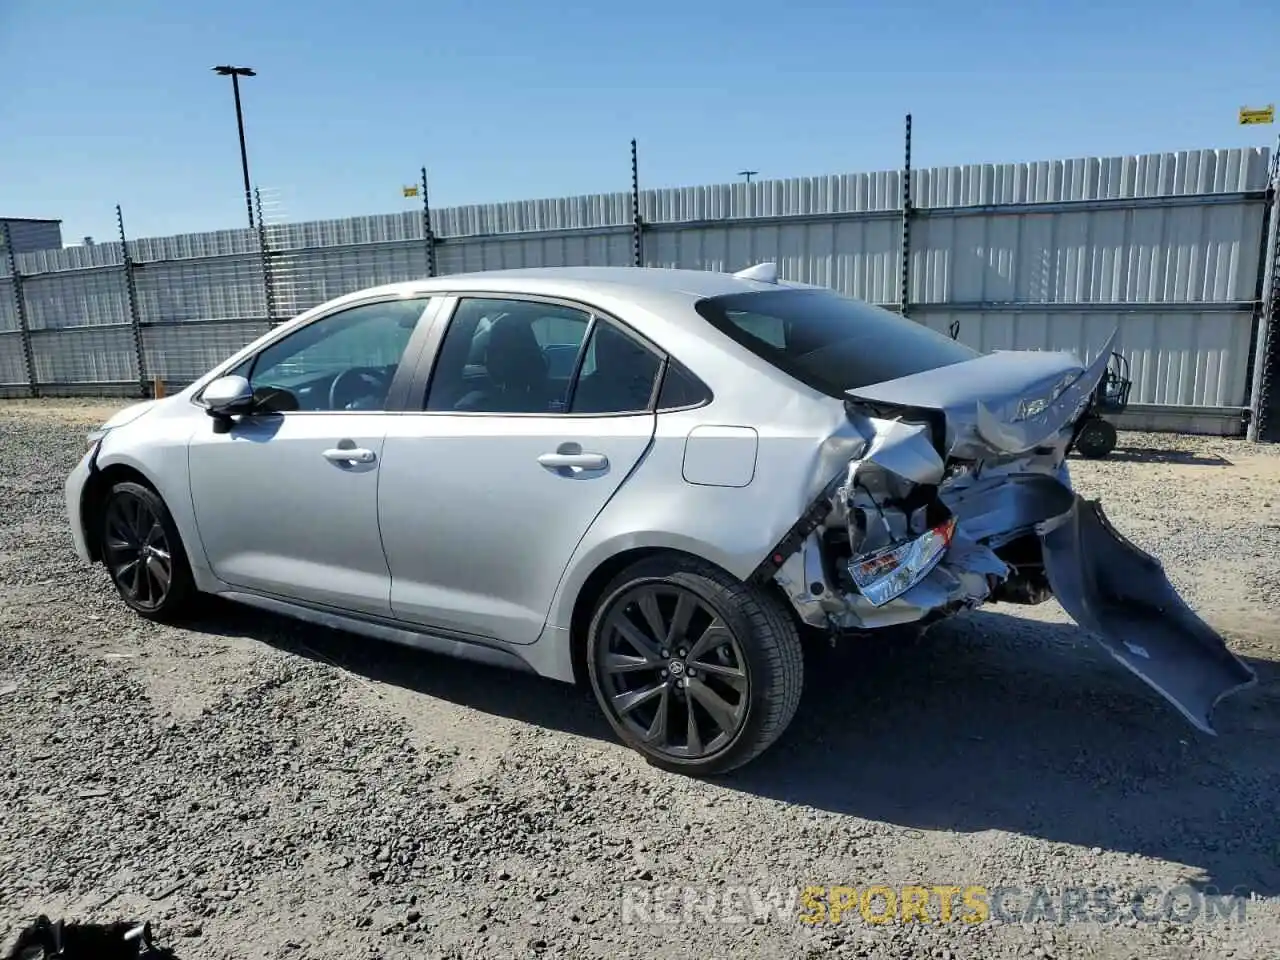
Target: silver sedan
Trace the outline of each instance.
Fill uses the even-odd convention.
[[[1065,459],[1097,397],[1109,346],[1088,366],[1067,353],[976,352],[908,319],[824,289],[780,282],[771,264],[734,274],[643,268],[532,269],[452,276],[367,289],[319,306],[259,338],[176,395],[127,407],[97,430],[65,486],[72,533],[82,559],[105,564],[125,603],[146,618],[187,617],[198,594],[214,594],[323,625],[590,686],[617,735],[658,766],[700,775],[740,767],[774,743],[793,717],[803,685],[802,641],[927,624],[989,601],[1038,603],[1052,596],[1121,663],[1162,693],[1192,723],[1208,732],[1214,703],[1253,681],[1253,674],[1179,598],[1155,561],[1112,530],[1100,508],[1073,493]]]

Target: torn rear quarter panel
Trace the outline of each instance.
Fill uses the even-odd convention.
[[[1074,493],[1065,461],[1077,422],[1088,411],[1111,354],[1115,334],[1087,367],[1065,352],[1001,352],[849,392],[848,418],[867,443],[830,482],[757,572],[780,583],[803,623],[836,631],[858,631],[932,620],[994,600],[1036,604],[1052,596],[1119,661],[1168,699],[1199,729],[1211,732],[1210,716],[1217,701],[1253,682],[1253,673],[1180,598],[1156,561],[1116,533],[1096,504],[1086,504]],[[868,570],[881,570],[887,557],[901,564],[890,591],[859,589],[850,568],[855,563],[865,588]],[[949,543],[940,561],[931,553],[941,524],[947,524]],[[930,558],[909,569],[912,556]]]

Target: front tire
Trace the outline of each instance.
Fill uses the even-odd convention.
[[[129,480],[115,483],[108,492],[101,510],[101,555],[112,581],[124,602],[143,618],[170,623],[192,612],[196,591],[184,546],[170,512],[158,494],[144,485]]]
[[[589,679],[598,703],[618,736],[658,768],[700,776],[723,773],[748,763],[775,742],[794,717],[803,684],[802,649],[794,622],[776,597],[741,582],[709,564],[691,557],[659,556],[637,562],[614,579],[601,595],[590,623],[586,648]]]

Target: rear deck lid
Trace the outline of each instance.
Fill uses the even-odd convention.
[[[991,453],[1012,454],[1024,453],[1050,440],[1084,414],[1106,369],[1115,339],[1115,332],[1087,367],[1070,352],[1030,351],[998,351],[969,360],[846,391],[847,398],[875,405],[938,411],[944,419],[947,455],[976,457]]]

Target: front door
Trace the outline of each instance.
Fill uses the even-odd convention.
[[[210,567],[227,584],[255,592],[370,614],[389,615],[390,578],[378,530],[377,497],[392,385],[411,374],[399,364],[427,300],[402,298],[361,304],[324,316],[274,342],[236,369],[249,380],[260,407],[253,414],[240,417],[227,433],[215,433],[212,417],[198,429],[189,446],[191,493],[201,541]]]
[[[531,644],[540,635],[558,582],[582,536],[648,450],[656,427],[651,398],[662,360],[611,323],[574,307],[532,300],[466,298],[459,301],[443,341],[421,413],[398,415],[388,425],[379,490],[379,515],[391,576],[391,606],[396,618],[449,631]]]

